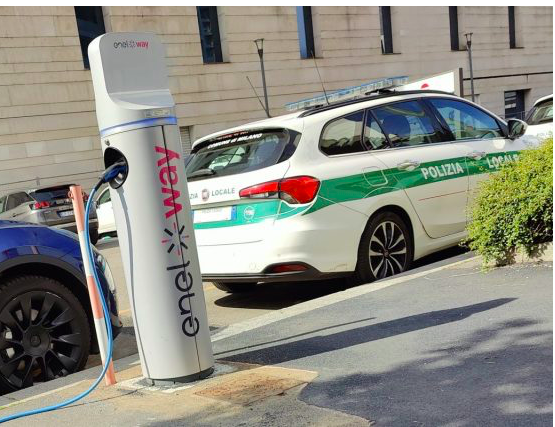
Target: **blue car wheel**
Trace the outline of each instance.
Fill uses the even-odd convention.
[[[44,382],[73,373],[83,368],[88,358],[91,340],[90,329],[86,311],[72,292],[59,282],[50,278],[33,275],[21,275],[5,282],[0,288],[0,391],[4,393],[32,386],[38,382]]]

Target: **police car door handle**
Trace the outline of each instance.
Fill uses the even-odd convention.
[[[482,151],[483,152],[478,151],[474,151],[467,154],[467,157],[472,159],[475,160],[479,160],[486,156],[486,153]]]
[[[411,171],[415,169],[420,166],[420,162],[412,160],[405,160],[405,161],[398,164],[397,163],[397,168],[400,170]]]

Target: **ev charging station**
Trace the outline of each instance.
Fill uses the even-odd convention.
[[[107,33],[92,41],[88,48],[105,168],[121,161],[127,163],[127,173],[112,181],[110,190],[143,374],[151,383],[162,384],[193,381],[210,375],[215,369],[192,219],[179,131],[175,114],[175,105],[169,89],[164,47],[153,33]]]

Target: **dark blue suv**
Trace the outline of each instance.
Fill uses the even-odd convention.
[[[36,382],[43,382],[75,372],[83,368],[90,353],[98,353],[98,348],[78,238],[74,233],[39,225],[0,220],[0,394],[31,386]],[[107,263],[101,254],[95,251],[95,263],[109,308],[114,338],[119,332],[122,326],[118,316],[114,283]]]

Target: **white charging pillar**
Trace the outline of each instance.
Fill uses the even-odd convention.
[[[112,185],[111,196],[143,373],[146,378],[156,383],[192,381],[209,375],[213,370],[214,363],[186,180],[183,156],[172,96],[169,89],[164,48],[155,35],[146,33],[107,33],[93,40],[88,49],[96,103],[96,110],[106,168],[118,160],[126,160],[129,172]]]

